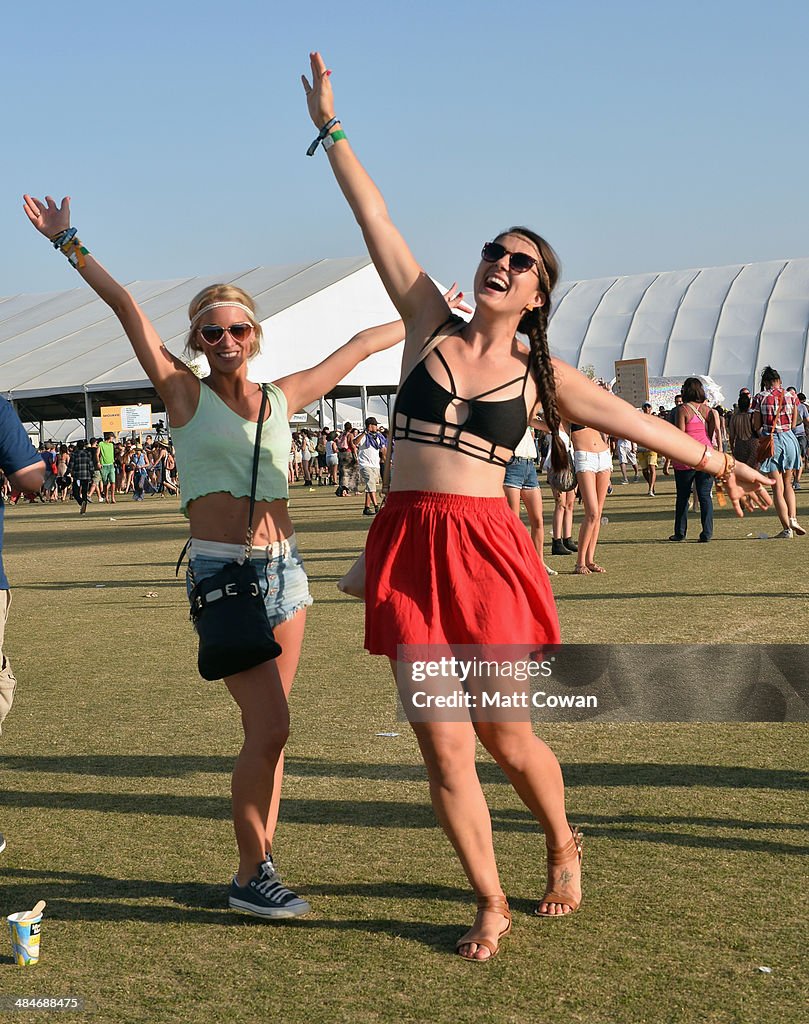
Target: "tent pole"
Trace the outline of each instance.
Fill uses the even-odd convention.
[[[85,390],[84,394],[85,410],[85,435],[87,439],[93,436],[93,409],[92,398],[89,392]]]
[[[332,411],[333,427],[334,431],[338,429],[337,416],[336,402],[336,398],[333,397],[331,401]]]
[[[360,387],[362,424],[364,428],[365,421],[368,417],[367,392],[366,386],[362,385]]]
[[[325,418],[325,404],[323,395],[319,399],[319,423],[321,430],[326,426]]]

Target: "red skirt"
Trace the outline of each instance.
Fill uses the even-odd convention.
[[[366,543],[366,615],[365,648],[371,653],[396,658],[398,644],[559,644],[560,632],[554,600],[547,574],[524,525],[510,509],[506,499],[414,491],[392,492],[371,526]]]

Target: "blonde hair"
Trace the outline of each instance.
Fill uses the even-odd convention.
[[[246,308],[247,318],[253,327],[253,339],[248,358],[254,357],[260,350],[262,338],[262,328],[255,311],[255,304],[251,296],[241,288],[230,284],[214,284],[200,291],[191,301],[188,312],[190,322],[193,322],[198,313],[205,307],[213,303],[233,303]],[[206,349],[197,337],[197,329],[194,325],[189,331],[186,339],[185,352],[190,357],[200,353],[204,353]]]

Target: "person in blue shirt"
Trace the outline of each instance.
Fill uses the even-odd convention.
[[[31,443],[29,437],[11,405],[6,399],[0,398],[0,467],[9,479],[15,490],[38,493],[43,484],[45,473],[45,465]],[[10,603],[10,592],[2,561],[4,518],[4,505],[0,501],[0,732],[2,732],[2,723],[12,705],[16,682],[10,663],[3,651],[5,629]],[[0,853],[7,843],[0,833]]]

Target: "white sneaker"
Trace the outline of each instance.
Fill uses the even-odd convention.
[[[802,536],[806,535],[806,530],[800,526],[796,518],[790,518],[789,523],[790,527],[794,533],[798,536]]]
[[[779,534],[774,535],[772,539],[793,539],[793,530],[790,528],[785,528]]]
[[[558,572],[544,563],[543,564],[545,569],[549,577],[550,576],[557,576]]]

